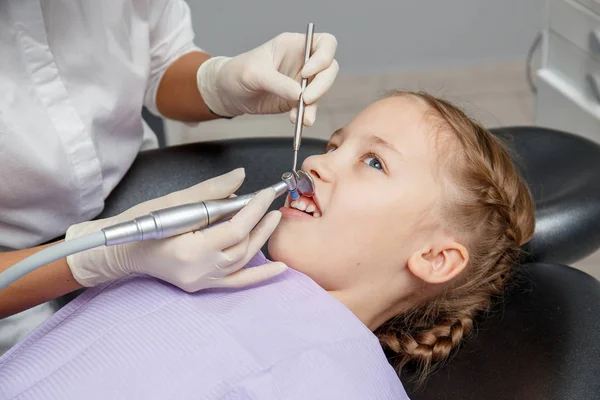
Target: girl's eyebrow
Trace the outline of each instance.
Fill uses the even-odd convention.
[[[393,145],[387,141],[380,137],[374,134],[370,134],[366,139],[368,141],[375,144],[384,146],[402,156],[402,153]],[[338,128],[332,135],[330,139],[331,140],[339,136],[344,136],[345,132],[343,128]]]
[[[368,136],[367,140],[373,143],[386,147],[402,156],[402,153],[393,145],[382,138],[376,135],[373,134]]]

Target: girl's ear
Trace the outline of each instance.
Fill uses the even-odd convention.
[[[460,274],[468,264],[469,256],[467,249],[459,243],[454,241],[449,241],[436,246],[438,247],[425,248],[415,252],[409,257],[407,265],[412,274],[427,283],[436,284],[448,282]]]

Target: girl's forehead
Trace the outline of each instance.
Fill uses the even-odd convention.
[[[350,123],[334,132],[330,140],[337,141],[351,139],[363,139],[367,142],[372,142],[371,138],[375,137],[388,143],[403,153],[407,152],[422,158],[425,154],[431,154],[436,148],[434,138],[436,137],[434,119],[430,118],[431,110],[425,103],[409,96],[392,96],[378,101],[368,106],[355,117]]]

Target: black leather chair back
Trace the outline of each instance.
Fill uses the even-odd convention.
[[[521,268],[520,275],[515,287],[505,295],[505,302],[496,304],[489,316],[478,323],[475,334],[464,343],[452,359],[430,377],[422,389],[416,390],[409,373],[402,379],[412,400],[480,400],[584,400],[600,398],[600,282],[585,273],[570,267],[554,264],[532,263]]]
[[[600,222],[600,145],[582,137],[554,130],[528,127],[496,129],[492,131],[515,149],[518,156],[516,161],[532,192],[536,205],[536,228],[534,239],[525,247],[533,256],[533,261],[571,264],[596,251],[600,245],[600,229],[596,229]]]

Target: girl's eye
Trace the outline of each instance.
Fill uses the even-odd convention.
[[[383,168],[381,162],[374,156],[369,156],[364,159],[363,162],[371,167],[379,170],[383,170]]]
[[[366,164],[370,167],[382,171],[384,170],[384,166],[380,159],[376,154],[372,153],[367,153],[362,161],[362,162]],[[333,145],[329,145],[326,149],[325,152],[326,154],[334,151],[337,150],[337,147]]]

